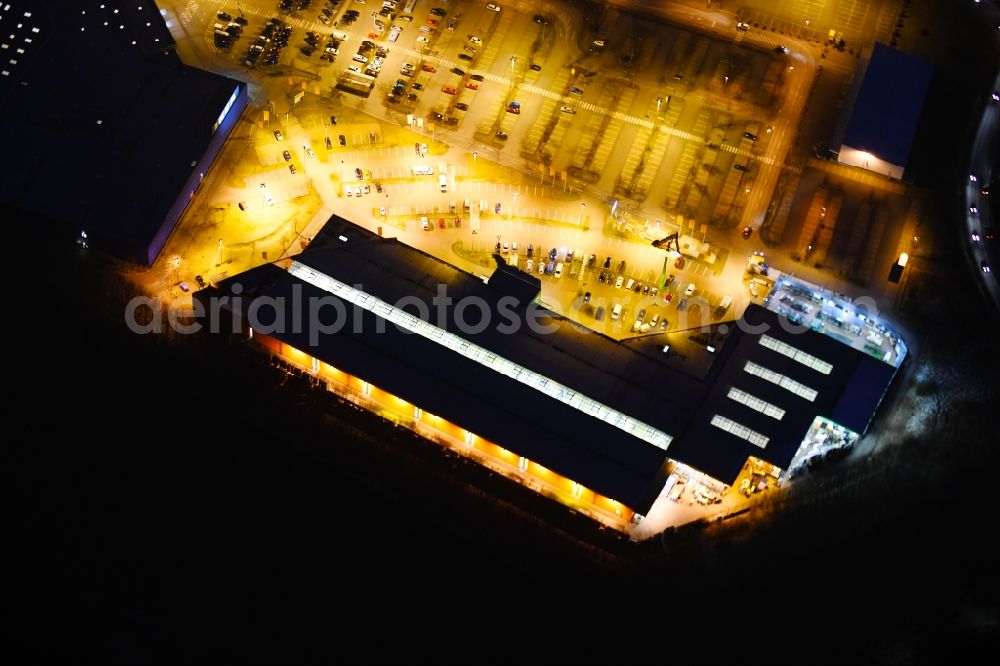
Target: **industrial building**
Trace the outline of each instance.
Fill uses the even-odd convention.
[[[11,212],[20,211],[67,226],[69,237],[86,234],[87,242],[144,265],[153,263],[245,108],[248,100],[245,83],[183,65],[174,50],[174,43],[159,7],[149,0],[89,0],[67,4],[11,0],[0,5],[0,47],[5,59],[0,65],[0,122],[6,130],[5,148],[16,160],[0,182],[0,202]]]
[[[383,238],[335,216],[300,255],[235,275],[195,294],[204,312],[226,311],[235,321],[213,322],[214,329],[234,331],[322,380],[335,392],[499,470],[535,489],[619,528],[642,519],[677,469],[693,469],[715,482],[719,493],[736,483],[747,464],[786,471],[817,444],[834,439],[849,443],[864,433],[906,353],[905,344],[864,310],[789,278],[780,279],[766,307],[752,304],[715,353],[715,359],[705,376],[693,377],[672,367],[663,351],[668,334],[654,334],[620,342],[538,306],[539,280],[512,267],[500,265],[487,281],[393,239]],[[874,324],[883,332],[877,342],[863,342]]]
[[[867,169],[901,181],[904,177],[932,75],[931,66],[919,59],[877,42],[861,59],[845,104],[845,110],[831,145],[839,150],[837,160],[842,163]]]

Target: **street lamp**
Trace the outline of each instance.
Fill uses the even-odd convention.
[[[582,226],[582,220],[586,206],[586,202],[581,202],[580,205],[580,212],[579,217],[578,226]]]
[[[511,215],[512,217],[516,215],[516,204],[518,193],[519,192],[514,192],[512,196]]]
[[[661,97],[657,97],[656,100],[656,110],[657,114],[659,114],[662,101],[663,101]]]
[[[512,55],[510,59],[511,63],[511,74],[512,78],[514,76],[514,72],[517,60],[517,56],[513,55]]]
[[[473,176],[475,176],[476,166],[476,162],[478,154],[477,151],[473,151]]]

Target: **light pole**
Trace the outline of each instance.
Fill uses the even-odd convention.
[[[513,79],[515,72],[515,68],[517,60],[517,56],[516,55],[512,55],[510,59],[511,63],[511,75]]]
[[[657,97],[656,100],[656,105],[657,103],[656,110],[657,114],[659,114],[662,101],[663,101],[661,97]]]
[[[582,223],[584,212],[586,207],[586,203],[581,201],[580,206],[580,212],[579,216],[578,225],[582,227]]]
[[[477,151],[473,151],[473,177],[475,177],[476,167],[476,162],[478,154]]]
[[[512,196],[511,213],[511,217],[516,216],[516,203],[518,195],[518,192],[514,192]]]

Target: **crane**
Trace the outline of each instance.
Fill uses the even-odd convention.
[[[673,245],[673,250],[679,252],[679,235],[675,232],[662,239],[652,241],[652,246],[669,252],[671,249],[671,242]]]

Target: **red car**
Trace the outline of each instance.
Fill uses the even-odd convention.
[[[667,303],[671,302],[672,296],[671,292],[667,291],[664,295],[664,299],[666,303]]]
[[[428,64],[424,64],[423,63],[422,68],[423,71],[432,73],[436,72],[436,68],[432,65]]]
[[[435,19],[427,19],[426,22],[427,25],[432,27],[436,27],[439,25],[439,21]]]
[[[446,226],[445,220],[443,218],[439,218],[438,224],[439,222],[439,228],[444,229]]]
[[[683,269],[685,261],[683,256],[678,256],[678,257],[675,262],[675,268],[679,269]]]

